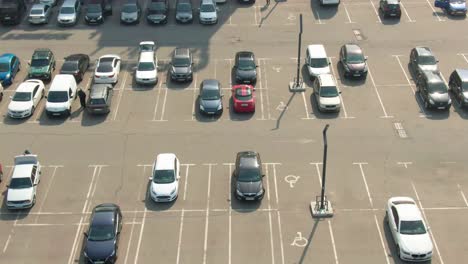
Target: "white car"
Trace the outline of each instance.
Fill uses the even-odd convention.
[[[37,155],[27,154],[15,156],[14,164],[15,164],[10,182],[7,186],[8,189],[7,194],[7,199],[6,204],[8,209],[22,209],[31,208],[35,204],[36,198],[36,192],[37,186],[40,181],[41,171],[41,166],[37,158]]]
[[[170,202],[175,200],[178,196],[178,191],[180,175],[180,164],[175,154],[169,153],[163,153],[158,155],[153,165],[152,170],[152,176],[149,178],[151,182],[150,189],[150,195],[153,201],[158,202]]]
[[[411,261],[427,261],[432,258],[433,250],[433,245],[430,237],[428,233],[428,229],[424,221],[421,213],[414,200],[409,197],[393,197],[388,200],[386,208],[386,219],[395,242],[397,254],[402,260]]]
[[[156,84],[158,81],[157,73],[158,75],[158,61],[154,51],[155,49],[155,43],[152,41],[144,41],[139,44],[140,48],[140,52],[139,59],[135,74],[135,79],[137,84]]]
[[[199,13],[199,20],[201,24],[215,24],[218,22],[218,18],[217,13],[218,9],[214,0],[202,0],[200,4]]]
[[[20,84],[16,90],[14,95],[11,97],[11,101],[8,106],[8,116],[12,118],[24,118],[33,115],[36,108],[40,101],[44,96],[45,90],[44,84],[41,80],[35,79],[30,79]]]
[[[118,80],[119,75],[121,66],[121,58],[116,55],[104,55],[99,58],[97,62],[94,77],[94,83],[107,83],[116,84]]]

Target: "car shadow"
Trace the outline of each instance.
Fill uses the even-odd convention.
[[[171,202],[166,202],[158,203],[154,202],[150,196],[150,190],[151,182],[152,181],[148,180],[146,190],[145,200],[143,201],[145,205],[145,208],[150,211],[165,211],[171,209],[174,205],[178,198]]]
[[[231,175],[231,190],[230,197],[231,205],[231,209],[239,213],[251,213],[257,211],[257,210],[261,205],[261,199],[259,202],[258,200],[252,201],[241,201],[237,199],[235,194],[233,193],[235,192],[237,187],[236,184],[236,180],[234,174],[234,170]]]
[[[306,64],[303,64],[301,68],[301,77],[305,85],[310,88],[311,87],[312,87],[314,79],[310,77]]]
[[[336,112],[324,113],[320,111],[319,110],[317,103],[317,101],[315,98],[314,92],[312,92],[310,96],[309,101],[311,105],[314,116],[318,119],[335,119],[339,117],[339,112]]]
[[[46,111],[44,107],[42,111],[39,115],[37,119],[37,120],[41,126],[56,126],[61,125],[66,122],[69,118],[68,116],[56,116],[58,117],[48,116],[46,113]]]
[[[33,118],[32,116],[30,117],[18,119],[9,117],[9,116],[5,114],[3,117],[3,124],[10,125],[20,125],[25,123],[32,118]]]
[[[81,108],[77,110],[71,115],[75,115],[76,112],[78,115],[82,114],[81,123],[82,126],[93,126],[101,124],[105,122],[110,118],[112,111],[106,114],[94,115],[96,114],[91,114],[86,110],[82,108]]]
[[[468,116],[466,111],[464,107],[461,104],[461,102],[454,93],[449,90],[449,95],[452,101],[452,107],[454,108],[454,112],[456,112],[460,117],[461,118],[465,120],[468,120]]]
[[[79,250],[78,254],[78,259],[71,260],[73,261],[71,262],[76,262],[80,264],[87,264],[85,257],[83,252],[84,252],[86,242],[86,238],[83,232],[85,232],[85,231],[84,227],[81,234],[77,234],[81,236],[81,241]]]

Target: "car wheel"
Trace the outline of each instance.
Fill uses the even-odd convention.
[[[387,223],[388,225],[389,222],[388,217],[388,213],[386,210],[385,214],[384,219]]]
[[[399,245],[396,245],[396,253],[399,258],[401,258],[400,248]]]
[[[3,92],[1,92],[0,95],[0,102],[3,98]]]
[[[67,115],[70,116],[71,116],[71,107],[70,107],[67,112]]]
[[[36,196],[34,195],[32,203],[32,205],[35,205],[36,201]]]
[[[41,93],[41,98],[44,98],[44,95],[45,93],[43,89]]]
[[[427,100],[426,101],[425,99],[424,104],[425,109],[429,109],[429,104]]]
[[[31,110],[31,115],[30,116],[34,115],[35,109],[34,105]]]
[[[3,172],[0,172],[0,182],[2,182],[3,178]]]

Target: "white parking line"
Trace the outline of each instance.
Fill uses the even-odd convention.
[[[347,119],[348,118],[355,118],[353,117],[348,117],[345,104],[343,98],[341,94],[341,89],[340,91],[339,85],[336,85],[337,89],[339,93],[339,95],[341,102],[343,110],[344,116],[343,118]],[[337,76],[333,67],[333,64],[332,57],[329,57],[329,58],[331,65],[330,67],[332,71],[332,73],[335,77],[335,79],[340,80],[340,79],[338,75]]]
[[[270,237],[271,255],[271,259],[272,257],[271,263],[274,264],[275,264],[274,247],[272,221],[271,212],[270,210],[268,214],[269,224]],[[268,163],[265,167],[265,172],[267,176],[268,177],[266,182],[267,186],[267,195],[268,205],[268,209],[271,209],[270,194],[270,184],[268,178],[269,178]]]
[[[127,264],[130,248],[132,243],[131,243],[132,241],[134,229],[135,225],[132,225],[130,232],[129,238],[129,242],[127,246],[124,262],[126,264]],[[133,221],[137,220],[136,219],[137,213],[135,210],[133,217]]]
[[[412,20],[407,11],[407,10],[404,5],[403,2],[400,1],[400,4],[404,11],[408,19],[408,22],[417,22],[414,20]]]
[[[161,116],[159,120],[160,121],[168,121],[164,119],[164,115],[166,106],[166,103],[168,91],[167,83],[164,88],[165,92],[164,96],[163,103],[161,111]]]
[[[460,185],[458,183],[457,186],[464,202],[466,206],[467,208],[468,206],[468,202],[464,193]]]
[[[390,264],[389,255],[385,246],[385,244],[382,232],[380,229],[380,228],[377,217],[374,210],[374,218],[376,226],[378,231],[381,244],[386,259],[386,263],[389,264]]]
[[[379,101],[383,112],[384,114],[385,115],[380,118],[393,118],[393,116],[389,116],[384,106],[380,95],[376,85],[372,74],[370,69],[369,62],[368,64],[368,74],[370,78]]]
[[[228,191],[229,211],[228,234],[228,264],[231,264],[231,259],[232,259],[231,255],[232,251],[232,203],[231,199],[232,195],[231,184],[232,170],[232,166],[234,166],[234,163],[223,163],[223,165],[225,165],[229,166],[229,170]]]
[[[463,53],[458,53],[458,55],[462,56],[463,60],[464,59],[467,64],[468,62],[468,60],[465,54]]]
[[[284,264],[285,263],[284,250],[283,238],[282,233],[280,216],[280,212],[278,209],[277,214],[278,226],[278,230],[280,238],[280,244],[281,254],[282,264]],[[274,164],[272,165],[273,171],[273,177],[275,190],[276,206],[279,207],[279,200],[278,193],[277,180],[276,165],[278,164]]]
[[[308,109],[307,102],[305,94],[305,92],[301,92],[301,94],[302,96],[305,109],[306,117],[304,118],[300,118],[303,119],[309,120],[311,119],[315,119],[314,117],[310,117],[309,111]]]
[[[197,88],[197,73],[194,73],[194,81],[193,98],[192,97],[193,101],[192,114],[191,120],[193,121],[195,120],[196,110],[196,93],[198,89]]]
[[[260,100],[261,118],[257,118],[257,120],[266,120],[265,118],[264,111],[263,94],[262,89],[263,91],[262,80],[261,68],[258,72],[258,80],[260,89]],[[261,65],[261,63],[260,59],[257,59],[257,65]]]
[[[369,1],[371,4],[376,15],[378,20],[377,22],[381,24],[382,24],[382,21],[379,14],[378,10],[375,6],[372,0],[369,0]]]
[[[207,252],[208,233],[209,223],[209,216],[210,200],[211,182],[212,166],[218,164],[212,163],[208,163],[203,165],[209,166],[208,167],[208,179],[207,198],[207,203],[205,219],[205,225],[204,244],[203,263],[204,264],[206,264]]]
[[[416,197],[420,208],[425,221],[427,226],[429,226],[429,223],[427,217],[425,213],[425,209],[423,207],[417,191],[413,181],[411,181],[411,184]],[[430,236],[431,234],[432,240],[439,258],[441,264],[445,264],[444,263],[436,241],[431,229],[428,229]]]
[[[182,239],[183,228],[184,214],[184,209],[182,209],[180,220],[179,232],[178,241],[177,251],[176,260],[176,264],[179,264],[180,258],[181,245]]]
[[[346,15],[348,20],[346,23],[350,24],[352,23],[356,23],[352,21],[349,13],[347,7],[346,9],[346,5],[343,5],[345,10]]]
[[[266,60],[268,60],[268,58],[264,59],[260,59],[260,63],[261,62],[263,61],[263,69],[265,82],[265,86],[264,88],[265,90],[266,104],[268,116],[268,120],[271,120],[270,105],[269,95],[268,90],[268,80],[267,75]],[[260,71],[262,70],[260,67]]]
[[[143,212],[143,214],[142,223],[140,227],[139,239],[138,240],[135,256],[134,264],[138,264],[138,260],[139,254],[140,249],[143,235],[144,228],[146,220],[147,210],[146,205]],[[146,167],[148,166],[143,166],[143,178],[146,174]],[[146,196],[145,201],[149,199],[148,194],[149,196],[149,192],[147,190],[146,194],[147,192]]]
[[[181,164],[181,166],[186,166],[186,170],[184,186],[183,200],[185,201],[186,200],[187,186],[188,181],[189,177],[189,172],[190,166],[194,166],[196,164]]]
[[[440,18],[440,17],[432,5],[428,0],[426,0],[427,3],[432,10],[433,12],[433,14],[435,14],[438,20],[438,22],[442,22],[446,20]]]
[[[125,89],[125,85],[128,75],[128,70],[129,69],[125,70],[123,79],[121,87],[119,93],[119,95],[116,108],[115,107],[114,114],[112,120],[115,121],[116,119],[117,114],[119,109],[120,104],[123,94],[123,93]],[[128,67],[129,66],[125,67],[128,68]]]
[[[52,168],[54,169],[53,170],[52,175],[43,198],[41,199],[41,203],[39,207],[39,213],[42,212],[42,209],[44,205],[46,199],[50,190],[50,188],[54,179],[56,172],[59,167],[60,166],[56,166]],[[39,216],[40,215],[36,215],[35,220],[34,222],[37,223]],[[61,167],[63,167],[62,165]]]
[[[161,92],[162,88],[163,78],[159,78],[159,83],[157,87],[158,90],[156,98],[157,99],[156,101],[155,108],[154,108],[152,121],[159,121],[157,120],[156,119],[157,113],[160,97]]]
[[[9,234],[9,235],[3,249],[3,253],[5,253],[7,249],[11,239],[11,234]]]
[[[368,198],[370,203],[372,209],[374,207],[373,202],[368,186],[365,174],[362,165],[366,165],[369,163],[363,162],[354,162],[353,165],[358,165],[360,169],[361,175],[366,189]]]

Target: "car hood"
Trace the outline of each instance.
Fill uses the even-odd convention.
[[[30,73],[43,73],[48,72],[49,68],[49,66],[37,67],[35,67],[31,66],[29,70]]]
[[[222,106],[222,102],[221,99],[212,100],[208,100],[200,99],[200,105],[204,107],[205,110],[212,110],[216,111],[221,104]]]
[[[339,105],[340,103],[340,97],[338,96],[334,97],[320,97],[320,99],[319,100],[321,105]]]
[[[158,195],[165,196],[170,196],[172,191],[177,188],[177,181],[172,182],[174,183],[161,184],[155,183],[153,180],[151,183],[151,187],[152,191]]]
[[[250,79],[255,77],[256,75],[256,70],[243,70],[237,69],[236,71],[236,75],[242,78]]]
[[[217,12],[200,12],[200,16],[201,18],[210,19],[217,18]]]
[[[173,73],[178,74],[185,74],[190,73],[190,67],[172,67],[172,69]]]
[[[154,71],[136,71],[136,78],[142,79],[149,78],[156,78],[157,73],[155,69]]]
[[[238,181],[237,184],[237,189],[242,193],[257,193],[261,191],[263,187],[261,181],[243,182]]]
[[[180,12],[180,11],[176,13],[176,16],[179,17],[189,18],[193,16],[192,12]]]
[[[108,257],[112,254],[115,249],[115,246],[113,238],[112,240],[100,241],[93,241],[87,240],[86,244],[85,251],[88,257],[89,258],[93,260],[102,259],[104,259]]]
[[[46,109],[50,111],[61,111],[65,110],[69,108],[70,103],[68,101],[66,102],[46,102]]]
[[[93,13],[89,12],[87,12],[86,15],[86,17],[91,18],[97,18],[101,16],[102,16],[102,12]]]
[[[466,3],[462,1],[461,1],[454,3],[450,3],[450,8],[456,10],[465,10],[466,8]]]
[[[76,18],[76,14],[59,14],[58,17],[59,20],[72,20]]]
[[[433,65],[419,65],[419,69],[422,71],[430,71],[435,72],[439,71],[438,66],[437,64]]]
[[[346,65],[350,70],[355,71],[362,71],[366,68],[366,64],[364,63],[358,63],[350,64],[352,63],[347,63]]]
[[[406,251],[411,253],[412,254],[423,254],[428,253],[428,252],[433,250],[433,247],[432,242],[427,232],[426,234],[416,235],[400,235],[400,240],[401,248]]]
[[[430,98],[436,102],[440,103],[444,103],[448,102],[450,98],[448,93],[432,93],[431,95],[430,93]]]
[[[8,106],[8,110],[13,111],[23,111],[31,109],[31,108],[33,105],[31,101],[23,102],[15,101],[11,101],[9,105]]]
[[[320,68],[315,68],[308,66],[308,70],[310,75],[317,76],[321,74],[326,74],[330,73],[330,68],[331,67],[327,66]]]
[[[31,188],[13,189],[8,189],[7,200],[8,201],[16,201],[31,200],[33,196],[33,193],[34,189],[32,186]]]
[[[129,13],[123,12],[121,13],[121,17],[122,19],[131,18],[136,18],[138,17],[138,13],[136,12],[131,12]]]

